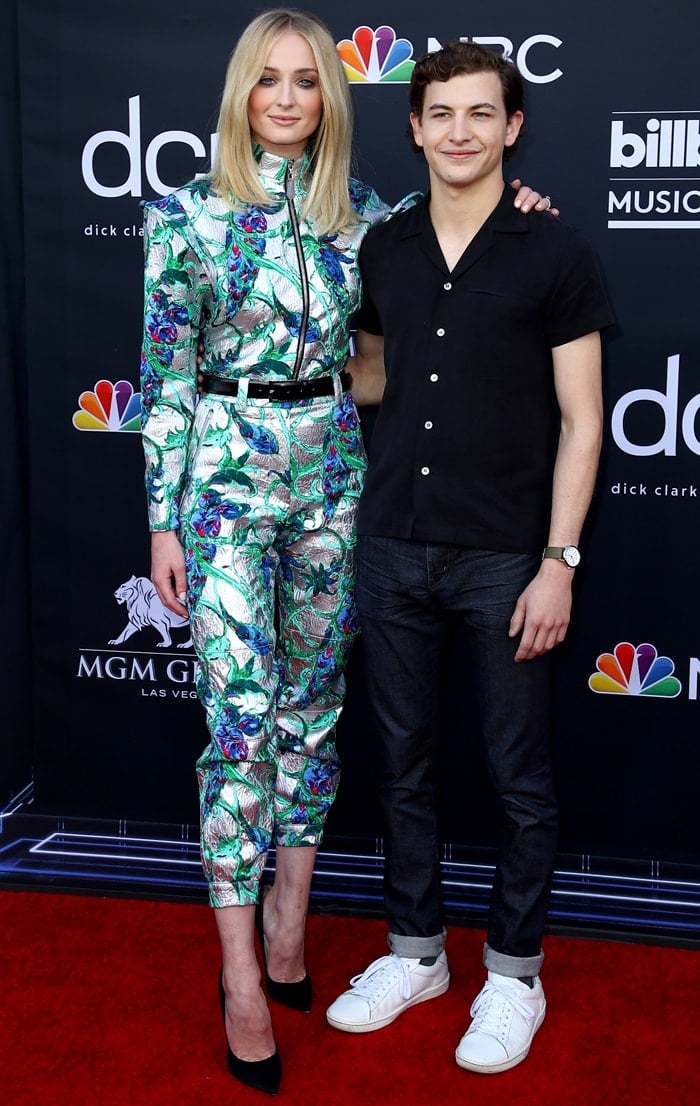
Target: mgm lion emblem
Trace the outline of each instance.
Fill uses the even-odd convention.
[[[119,604],[126,604],[128,616],[127,625],[118,637],[110,640],[109,644],[120,645],[137,632],[151,626],[160,634],[161,640],[158,644],[158,648],[168,647],[172,645],[171,629],[188,626],[188,617],[178,616],[164,605],[158,596],[155,588],[151,581],[144,577],[133,576],[118,587],[114,594]],[[192,639],[189,635],[187,640],[177,645],[178,649],[192,648]]]

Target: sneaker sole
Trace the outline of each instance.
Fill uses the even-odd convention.
[[[339,1030],[350,1033],[368,1033],[385,1027],[397,1019],[404,1011],[413,1006],[441,995],[448,989],[450,981],[449,973],[446,978],[438,984],[407,1001],[391,1014],[379,1020],[375,1020],[367,1023],[348,1023],[337,1020],[328,1011],[326,1015],[328,1023],[333,1027]]]
[[[514,1057],[495,1064],[481,1064],[460,1057],[458,1049],[455,1055],[456,1063],[460,1068],[478,1073],[489,1074],[499,1073],[511,1069],[524,1061],[529,1053],[534,1036],[540,1027],[544,1019],[546,1011],[546,1006],[537,1019],[530,1041],[525,1049]]]

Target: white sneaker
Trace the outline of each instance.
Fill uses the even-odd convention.
[[[327,1010],[327,1019],[330,1025],[340,1030],[353,1033],[371,1032],[390,1024],[407,1008],[440,995],[448,989],[450,977],[444,950],[432,966],[421,965],[419,958],[406,958],[391,954],[377,959],[361,974],[351,979],[351,987],[338,998]]]
[[[478,1072],[495,1073],[511,1069],[527,1057],[534,1035],[545,1017],[546,1001],[539,977],[535,977],[532,988],[516,979],[489,972],[487,982],[474,1001],[470,1010],[473,1020],[456,1051],[456,1062],[460,1067]]]

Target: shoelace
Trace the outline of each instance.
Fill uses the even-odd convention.
[[[471,1006],[470,1015],[475,1019],[471,1028],[497,1034],[502,1020],[504,1002],[507,1002],[529,1021],[536,1016],[531,1007],[521,1000],[517,996],[508,986],[488,981]]]
[[[411,987],[410,974],[407,966],[403,959],[394,954],[379,957],[362,973],[350,979],[351,988],[358,994],[370,1001],[381,998],[388,988],[398,982],[399,996],[404,1000],[409,998],[411,994]]]

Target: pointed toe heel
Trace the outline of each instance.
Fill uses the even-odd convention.
[[[245,1061],[236,1056],[227,1044],[227,1061],[230,1074],[243,1084],[253,1089],[272,1095],[277,1094],[281,1080],[281,1065],[278,1050],[271,1056],[259,1061]]]
[[[226,1039],[228,1069],[231,1075],[245,1085],[253,1089],[272,1095],[278,1092],[281,1080],[281,1063],[278,1049],[270,1056],[258,1061],[245,1061],[238,1057],[232,1050]],[[225,1028],[226,1013],[225,1008],[225,992],[223,984],[223,969],[219,976],[219,998]]]

